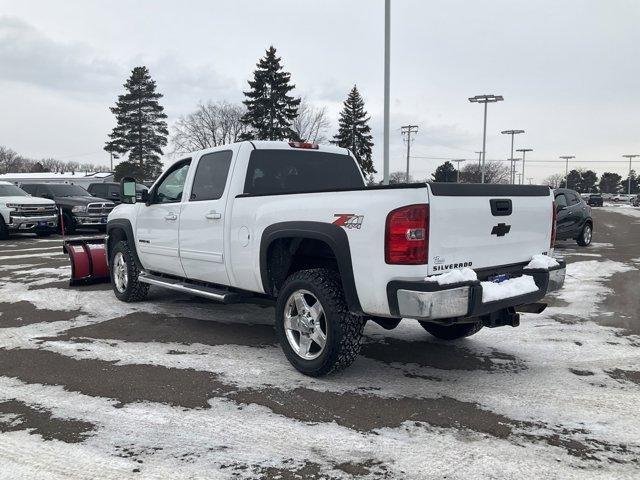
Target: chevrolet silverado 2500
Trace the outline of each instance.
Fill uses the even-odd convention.
[[[539,312],[545,307],[539,300],[564,283],[565,265],[552,259],[556,211],[549,187],[476,184],[418,184],[366,187],[357,163],[347,149],[305,143],[256,141],[238,143],[197,152],[171,165],[137,203],[134,179],[122,180],[123,202],[109,214],[106,245],[115,296],[126,302],[144,299],[151,284],[230,303],[258,297],[275,299],[275,332],[287,358],[302,373],[315,376],[343,369],[353,362],[359,351],[362,332],[367,319],[389,329],[396,327],[401,318],[416,319],[432,335],[449,340],[472,335],[485,326],[518,325],[520,311]]]

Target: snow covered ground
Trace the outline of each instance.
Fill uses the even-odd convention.
[[[321,379],[304,378],[290,367],[273,338],[271,307],[245,305],[223,306],[191,297],[154,290],[148,303],[126,304],[116,301],[107,285],[72,289],[65,286],[68,267],[51,243],[20,240],[17,248],[0,245],[0,281],[0,479],[153,478],[570,478],[637,478],[640,474],[640,335],[604,323],[619,314],[611,301],[618,293],[613,287],[621,277],[638,274],[640,251],[626,246],[624,256],[615,244],[628,241],[612,232],[591,249],[579,249],[572,243],[559,248],[569,262],[566,287],[551,300],[551,306],[541,315],[524,315],[520,328],[485,329],[468,339],[446,344],[429,336],[416,322],[406,321],[390,332],[369,323],[361,357],[345,374]]]

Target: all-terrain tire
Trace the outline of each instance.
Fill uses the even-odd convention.
[[[110,275],[114,293],[119,300],[126,302],[135,302],[144,300],[148,293],[149,285],[139,281],[139,277],[140,271],[127,241],[119,241],[112,250],[109,264],[110,266]],[[126,287],[123,292],[119,291],[114,280],[114,276],[115,264],[114,259],[118,253],[122,253],[126,265],[128,280]]]
[[[62,213],[62,218],[59,218],[59,229],[61,235],[73,235],[76,230],[76,226],[75,222],[71,216],[66,213]],[[64,224],[64,229],[62,228]]]
[[[583,247],[591,244],[593,233],[593,227],[591,223],[587,222],[583,227],[580,234],[576,240],[578,245]]]
[[[7,227],[1,215],[0,218],[0,240],[5,240],[9,238],[9,232]]]
[[[455,340],[461,338],[468,337],[476,333],[481,330],[483,326],[481,322],[457,324],[446,326],[428,322],[420,321],[420,325],[429,333],[439,339],[444,340]]]
[[[297,370],[306,375],[316,377],[341,371],[351,365],[357,357],[360,351],[362,335],[366,319],[349,311],[338,272],[329,269],[319,268],[297,271],[287,278],[278,296],[275,315],[275,329],[278,340],[288,360]],[[285,308],[287,301],[292,294],[299,290],[305,290],[311,292],[320,302],[324,312],[327,329],[326,344],[320,356],[312,360],[303,359],[294,351],[287,338],[284,324],[285,318]]]

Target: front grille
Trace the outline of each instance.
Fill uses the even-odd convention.
[[[10,213],[14,216],[23,217],[38,217],[52,215],[56,215],[56,206],[47,204],[48,205],[21,205],[15,210]]]
[[[90,203],[87,207],[87,213],[90,215],[108,215],[112,211],[114,207],[114,203]]]

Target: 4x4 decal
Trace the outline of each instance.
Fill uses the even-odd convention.
[[[332,223],[335,225],[349,229],[360,229],[363,223],[364,215],[350,214],[334,214],[334,217],[338,217]]]

